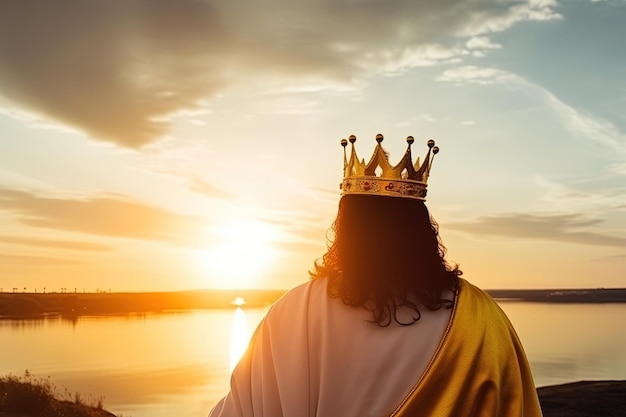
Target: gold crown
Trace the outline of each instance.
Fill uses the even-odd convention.
[[[381,144],[384,138],[382,134],[376,134],[377,145],[369,162],[365,165],[365,160],[359,161],[354,144],[356,140],[356,135],[350,135],[348,140],[342,139],[341,144],[344,149],[344,177],[341,186],[341,195],[356,194],[390,196],[424,200],[427,192],[427,183],[434,155],[439,152],[439,148],[435,146],[434,140],[430,139],[427,143],[429,149],[421,166],[419,158],[413,165],[411,153],[411,146],[414,141],[413,136],[407,136],[408,147],[403,157],[397,165],[393,166],[389,163],[388,154],[383,148]],[[348,141],[352,144],[350,159],[347,158],[346,149]]]

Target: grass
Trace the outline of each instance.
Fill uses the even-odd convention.
[[[86,402],[80,393],[72,394],[66,390],[63,396],[57,394],[55,386],[50,382],[49,378],[36,378],[27,371],[22,377],[11,375],[0,377],[0,412],[10,413],[20,415],[38,417],[116,417],[103,409],[103,397],[98,398],[94,401]]]

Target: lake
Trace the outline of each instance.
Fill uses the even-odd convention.
[[[160,314],[87,317],[71,320],[53,316],[35,320],[0,320],[0,375],[10,374],[21,376],[27,370],[36,377],[49,378],[62,396],[79,392],[85,400],[95,402],[103,396],[106,409],[124,417],[191,417],[206,416],[213,405],[227,392],[232,357],[241,354],[242,347],[267,310],[234,308],[227,310],[200,310]],[[626,304],[557,304],[502,301],[501,305],[515,326],[529,358],[537,387],[581,380],[608,379],[626,379],[626,327],[622,322],[626,316]]]

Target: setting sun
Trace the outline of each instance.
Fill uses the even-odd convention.
[[[201,262],[211,276],[212,280],[220,283],[222,287],[239,288],[247,288],[254,287],[258,279],[266,273],[276,258],[276,251],[271,244],[278,232],[268,224],[252,219],[238,218],[222,222],[211,228],[210,232],[215,236],[214,244],[201,251]]]

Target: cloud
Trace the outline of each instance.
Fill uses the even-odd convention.
[[[501,48],[501,44],[494,44],[488,37],[484,36],[477,36],[479,37],[474,37],[468,40],[466,43],[467,48],[472,50],[475,49],[497,49]]]
[[[597,262],[620,262],[624,260],[626,260],[626,254],[618,254],[616,255],[612,255],[594,258],[592,261]]]
[[[180,0],[58,0],[54,1],[22,0],[0,2],[0,95],[11,105],[41,117],[82,131],[93,137],[128,147],[140,147],[166,135],[173,117],[183,112],[203,108],[211,97],[231,86],[259,89],[263,86],[294,85],[284,80],[299,80],[303,84],[318,83],[322,85],[350,84],[376,73],[396,74],[420,66],[459,61],[471,51],[459,46],[468,41],[473,53],[495,48],[485,35],[505,30],[519,22],[559,19],[556,1],[538,0],[503,2],[496,0],[444,0],[437,2],[399,0],[394,3],[346,0],[319,2],[304,0],[278,0],[270,3],[247,0],[222,1]]]
[[[490,15],[487,20],[479,12],[468,14],[466,22],[464,26],[465,30],[464,34],[471,36],[503,31],[522,21],[545,21],[561,19],[561,15],[555,11],[559,3],[555,0],[529,0],[525,2],[513,3],[505,4],[500,2],[499,7],[499,13]],[[489,5],[494,8],[497,7],[495,2]],[[475,2],[470,2],[474,8]]]
[[[75,241],[55,240],[29,237],[9,236],[0,236],[0,243],[4,243],[40,247],[74,250],[93,251],[109,251],[114,249],[112,247],[96,243]]]
[[[483,51],[499,49],[503,46],[502,45],[493,43],[488,37],[484,36],[477,36],[469,39],[466,43],[466,47],[471,51],[473,56],[478,57],[483,57],[486,53]]]
[[[437,117],[434,116],[428,113],[423,113],[411,118],[408,120],[397,123],[396,126],[403,127],[412,126],[410,125],[422,123],[434,122],[438,120]]]
[[[106,197],[80,200],[43,197],[27,192],[0,188],[0,206],[3,211],[13,215],[17,221],[33,227],[44,228],[103,236],[130,238],[170,242],[185,246],[193,246],[205,244],[208,220],[197,216],[175,213],[159,208],[120,198]]]
[[[472,66],[463,66],[451,69],[450,69],[443,72],[437,79],[437,81],[446,82],[452,82],[458,85],[467,84],[479,84],[483,85],[494,84],[498,84],[520,80],[517,76],[511,73],[496,68]]]
[[[616,247],[626,247],[626,238],[584,230],[602,223],[601,219],[593,219],[581,214],[533,214],[511,213],[477,217],[471,220],[446,223],[446,228],[467,232],[476,235],[497,236],[501,237],[556,241],[571,243]]]
[[[626,135],[615,125],[608,121],[583,112],[568,105],[552,94],[548,91],[545,91],[547,101],[562,121],[562,125],[576,137],[588,139],[596,142],[611,150],[612,153],[619,155],[623,158],[626,154]],[[619,168],[619,164],[614,166]]]
[[[210,183],[198,177],[190,178],[190,190],[197,193],[213,198],[232,199],[236,196],[235,195],[214,186]]]
[[[626,175],[626,162],[621,162],[623,163],[615,163],[610,165],[610,170],[615,173],[621,175]]]
[[[603,176],[596,178],[586,178],[584,182],[577,181],[572,184],[564,184],[552,181],[539,175],[533,177],[533,182],[542,192],[540,201],[547,202],[553,211],[570,212],[592,212],[597,213],[602,212],[608,214],[616,210],[626,207],[626,188],[620,178],[614,180],[609,176]]]
[[[626,134],[621,131],[619,127],[609,121],[602,118],[585,112],[570,106],[544,87],[530,82],[517,74],[491,67],[483,67],[470,65],[447,69],[436,80],[442,82],[451,82],[459,86],[467,84],[492,85],[499,84],[515,84],[527,91],[532,91],[541,97],[546,106],[550,108],[561,122],[564,129],[571,133],[573,137],[582,138],[597,143],[621,159],[626,155]],[[616,173],[623,173],[624,167],[622,163],[615,163],[611,166]]]
[[[9,265],[28,266],[36,266],[40,267],[45,266],[72,265],[80,264],[80,261],[42,256],[20,255],[12,255],[0,254],[0,264],[5,266]]]

